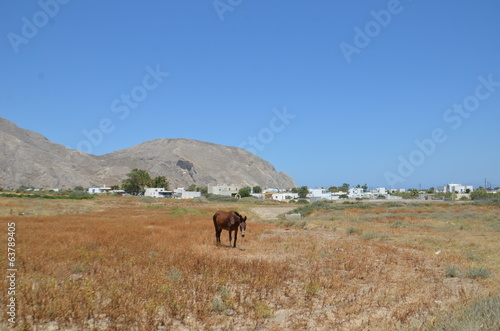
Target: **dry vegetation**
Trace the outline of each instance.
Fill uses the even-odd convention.
[[[42,216],[9,216],[9,209],[22,209],[25,202],[7,198],[0,199],[1,227],[14,220],[17,224],[18,272],[18,329],[107,330],[214,330],[238,329],[285,330],[309,329],[340,330],[425,330],[465,319],[466,309],[474,306],[478,299],[488,303],[486,311],[499,310],[500,278],[500,219],[499,206],[478,206],[470,204],[433,204],[411,205],[398,204],[342,205],[314,211],[305,218],[297,221],[282,219],[262,222],[251,204],[184,202],[166,200],[150,203],[140,199],[103,197],[88,201],[30,201]],[[250,216],[245,239],[238,238],[239,249],[215,246],[215,236],[211,217],[217,209],[235,209]],[[6,282],[1,282],[0,293],[6,293]],[[6,248],[6,236],[2,234],[1,245]],[[223,232],[223,243],[228,243],[227,232]],[[493,326],[483,321],[485,330]],[[4,257],[0,265],[6,270]]]

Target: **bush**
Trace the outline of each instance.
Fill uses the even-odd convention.
[[[451,278],[457,277],[459,276],[459,272],[457,268],[454,266],[446,269],[445,272],[446,277]]]

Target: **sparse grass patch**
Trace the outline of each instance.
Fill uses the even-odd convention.
[[[206,211],[206,210],[190,208],[180,207],[174,207],[170,209],[170,211],[171,213],[177,215],[193,214],[198,215],[202,215],[210,213],[211,212]]]
[[[317,295],[321,290],[322,288],[321,284],[320,284],[316,281],[311,280],[306,284],[305,289],[306,297],[313,297]]]
[[[386,234],[381,234],[369,231],[368,232],[364,232],[362,235],[362,238],[366,240],[386,240],[390,239],[390,236]]]
[[[350,227],[346,229],[346,233],[350,235],[357,234],[361,234],[362,232],[362,230],[360,228],[356,227]]]
[[[457,267],[455,266],[450,267],[446,268],[445,272],[445,276],[449,278],[459,277],[459,271]]]
[[[151,196],[144,196],[140,198],[141,202],[148,203],[153,203],[157,202],[157,199]]]
[[[408,225],[404,223],[403,222],[398,220],[399,221],[396,221],[389,226],[392,228],[407,227]]]
[[[460,331],[483,330],[498,330],[500,323],[500,295],[495,295],[490,297],[480,299],[471,303],[460,309],[456,310],[449,314],[439,317],[434,323],[427,325],[423,328],[417,328],[418,330],[441,331]],[[417,329],[412,329],[416,331]]]
[[[254,311],[258,319],[259,318],[269,318],[273,316],[274,316],[274,314],[273,310],[269,304],[267,302],[263,301],[258,301],[254,306]]]
[[[466,257],[472,261],[478,262],[482,262],[480,261],[483,260],[474,253],[469,251],[464,254],[465,256]]]
[[[490,277],[490,270],[486,268],[481,267],[479,268],[472,268],[468,270],[464,273],[464,277],[469,278],[475,279],[480,278],[486,278]]]

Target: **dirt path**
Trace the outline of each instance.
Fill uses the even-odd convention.
[[[258,215],[261,219],[270,219],[277,218],[278,215],[289,212],[289,211],[298,208],[294,206],[290,207],[289,206],[285,207],[276,207],[272,206],[274,207],[255,207],[251,209],[254,213]]]

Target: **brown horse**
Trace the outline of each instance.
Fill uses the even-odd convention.
[[[235,231],[234,242],[233,247],[236,247],[237,236],[238,232],[238,227],[240,228],[242,237],[245,237],[246,225],[247,216],[243,217],[238,213],[234,211],[225,212],[221,211],[217,211],[213,216],[213,220],[215,229],[217,245],[221,244],[220,235],[223,229],[227,230],[229,233],[229,241],[231,246],[232,237],[231,234],[233,230]]]

